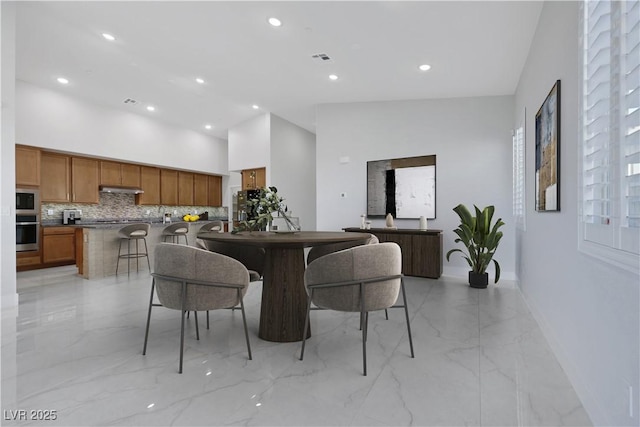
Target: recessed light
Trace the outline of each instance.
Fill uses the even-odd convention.
[[[207,124],[203,127],[206,127],[204,128],[208,130],[212,129],[212,125],[208,124]]]
[[[146,108],[147,110],[151,112],[155,111],[155,107],[152,105],[148,105]]]
[[[275,27],[280,27],[282,24],[282,22],[278,19],[274,17],[272,17],[268,19],[269,24]]]
[[[254,109],[259,109],[260,107],[259,106],[254,104],[252,107]]]
[[[200,84],[204,84],[205,83],[204,79],[200,78],[196,78],[195,81]]]
[[[104,38],[109,41],[115,41],[115,37],[112,35],[108,33],[102,33],[103,38]]]
[[[69,80],[63,77],[59,77],[58,79],[57,77],[57,81],[62,84],[68,84],[69,82]]]
[[[334,74],[330,74],[332,75],[329,75],[329,79],[334,81],[338,79],[338,76]]]
[[[418,67],[419,69],[419,70],[423,71],[427,71],[431,69],[431,66],[427,64],[423,64]]]

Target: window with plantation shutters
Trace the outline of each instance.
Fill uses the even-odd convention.
[[[512,139],[513,147],[513,216],[516,229],[525,230],[525,154],[524,128],[525,127],[521,126],[514,130]]]
[[[581,109],[582,200],[581,229],[582,233],[581,249],[636,271],[639,263],[640,239],[640,1],[585,1],[582,6],[582,80]]]

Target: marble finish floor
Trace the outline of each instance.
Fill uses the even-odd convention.
[[[162,308],[153,309],[147,356],[141,356],[151,279],[147,272],[89,281],[76,277],[74,267],[58,268],[18,273],[19,313],[2,313],[2,425],[116,426],[202,426],[243,425],[274,426],[591,426],[590,420],[514,284],[506,281],[483,291],[469,288],[462,279],[442,278],[438,280],[407,278],[406,283],[416,358],[411,359],[402,309],[390,310],[388,321],[382,312],[371,314],[368,343],[368,376],[362,376],[361,344],[358,315],[323,311],[312,311],[313,336],[307,343],[304,361],[298,360],[300,343],[270,343],[257,338],[261,284],[253,283],[246,299],[253,358],[248,361],[240,311],[221,310],[211,313],[211,330],[204,329],[204,316],[200,317],[201,340],[195,341],[193,317],[186,326],[184,374],[178,374],[179,312]],[[48,414],[30,410],[55,411],[56,420],[40,421],[31,416]],[[26,420],[12,420],[21,410],[25,410]]]

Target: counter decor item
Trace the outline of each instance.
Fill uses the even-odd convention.
[[[391,213],[386,214],[385,223],[387,229],[397,229],[397,228],[394,224],[394,219]]]
[[[425,217],[424,216],[420,216],[419,221],[419,229],[422,231],[426,231],[427,229],[427,221]]]
[[[460,225],[453,231],[459,237],[455,239],[455,244],[460,242],[466,247],[467,253],[461,249],[453,249],[447,252],[446,257],[448,262],[452,253],[460,252],[471,268],[469,272],[469,283],[472,288],[486,288],[488,284],[488,274],[486,270],[495,253],[503,233],[497,230],[505,223],[499,218],[492,226],[491,222],[495,210],[494,206],[488,206],[481,210],[475,204],[475,217],[464,205],[460,204],[453,209],[460,218]],[[495,284],[500,279],[500,267],[498,262],[493,258],[495,269]]]
[[[235,234],[242,231],[264,231],[274,218],[273,214],[276,213],[284,220],[291,231],[299,231],[299,228],[291,220],[287,214],[288,209],[284,202],[284,198],[278,195],[276,187],[272,186],[256,190],[253,197],[246,201],[247,210],[253,214],[249,218],[239,222],[239,226],[231,232]]]

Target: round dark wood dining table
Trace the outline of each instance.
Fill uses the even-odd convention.
[[[197,238],[240,245],[257,246],[265,249],[266,253],[263,277],[263,283],[259,330],[259,338],[276,342],[302,341],[307,305],[307,296],[304,284],[304,273],[305,269],[304,248],[347,241],[365,241],[371,236],[366,233],[311,231],[303,231],[292,233],[284,233],[260,231],[234,233],[207,232],[199,233]]]

